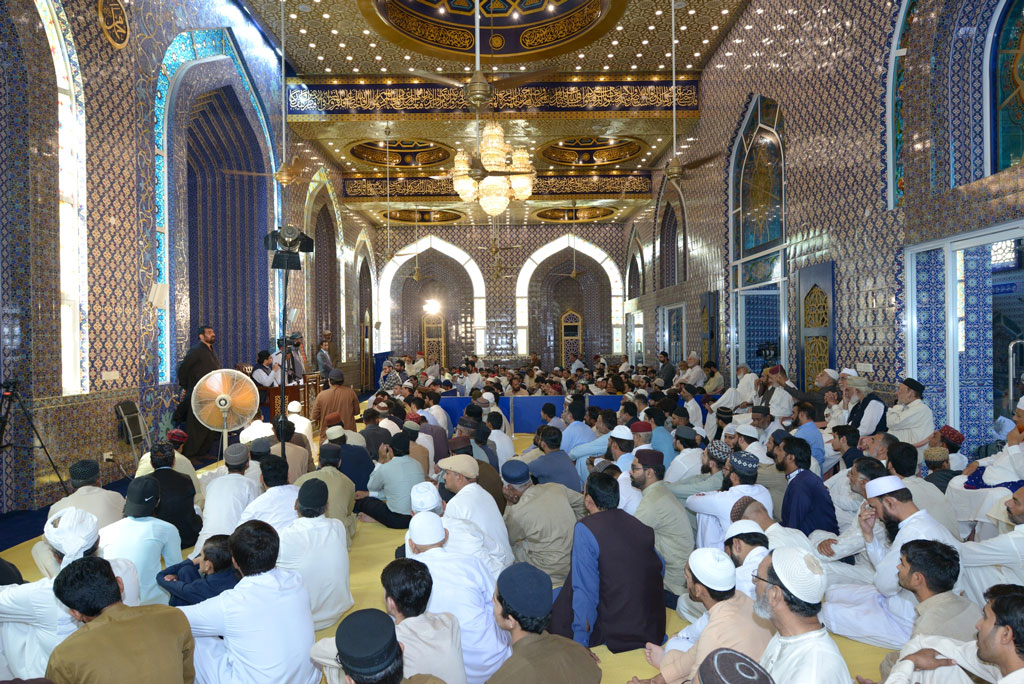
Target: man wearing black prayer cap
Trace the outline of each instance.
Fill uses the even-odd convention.
[[[498,626],[510,634],[512,641],[512,654],[490,678],[487,684],[519,684],[523,682],[559,682],[565,684],[595,684],[601,681],[602,674],[594,656],[583,646],[572,640],[545,632],[550,622],[553,602],[550,578],[546,573],[527,563],[515,563],[504,570],[498,577],[494,599],[494,612]]]
[[[431,675],[418,674],[408,678],[403,678],[403,663],[401,646],[397,640],[393,620],[383,611],[376,609],[357,610],[345,618],[338,627],[335,638],[338,651],[338,661],[345,674],[345,681],[350,684],[445,684],[441,679]]]
[[[886,417],[887,431],[900,441],[912,444],[919,449],[919,462],[923,457],[923,448],[927,446],[927,442],[936,428],[933,412],[922,399],[925,388],[923,384],[912,378],[905,378],[896,388],[897,404],[888,410]]]

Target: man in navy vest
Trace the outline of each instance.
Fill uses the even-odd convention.
[[[549,632],[570,638],[587,647],[605,644],[614,653],[645,647],[646,642],[662,643],[665,635],[666,616],[663,587],[664,564],[654,548],[654,531],[618,507],[619,493],[618,482],[607,473],[595,472],[587,479],[584,502],[589,514],[575,525],[570,572],[554,604]]]

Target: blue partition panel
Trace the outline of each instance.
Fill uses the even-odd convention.
[[[703,401],[705,397],[709,397],[712,399],[712,403],[720,398],[721,395],[695,395],[694,398],[696,402],[697,402],[701,409],[702,415],[701,419],[702,423],[706,420],[707,415],[707,411],[704,406]],[[680,399],[680,406],[686,403]]]
[[[507,420],[512,421],[511,406],[511,397],[503,396],[498,397],[497,405]]]
[[[593,406],[597,407],[603,410],[607,408],[618,412],[623,398],[622,395],[587,395],[587,403],[588,407]]]
[[[440,405],[448,415],[450,423],[453,427],[457,424],[459,418],[462,417],[466,407],[471,403],[472,399],[468,397],[461,397],[453,396],[451,397],[441,397],[440,401]]]
[[[557,409],[565,397],[558,397],[540,396],[536,397],[511,397],[513,408],[513,428],[515,433],[526,433],[533,434],[543,423],[541,417],[541,410],[545,403],[554,403]]]

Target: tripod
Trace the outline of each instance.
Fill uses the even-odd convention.
[[[33,450],[37,448],[42,448],[60,484],[66,495],[70,493],[67,485],[54,462],[17,388],[18,381],[6,381],[0,384],[0,426],[0,454],[4,449],[21,448]],[[9,444],[3,442],[15,403],[17,405],[28,424],[32,429],[38,444],[27,445]]]

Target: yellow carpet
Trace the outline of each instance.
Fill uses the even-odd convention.
[[[366,608],[384,608],[384,597],[379,577],[384,566],[393,559],[395,550],[404,541],[404,531],[388,529],[377,523],[359,522],[350,553],[350,587],[355,600],[354,610]],[[600,659],[604,675],[602,681],[620,684],[627,682],[635,675],[646,679],[657,673],[646,661],[642,650],[612,654],[604,646],[593,649]],[[882,649],[835,637],[853,675],[863,675],[876,680],[880,677],[878,666],[886,651]],[[40,538],[36,538],[1,552],[0,556],[17,566],[27,581],[38,580],[41,576],[31,557],[31,548]],[[668,611],[667,632],[673,635],[687,624],[673,611]],[[333,637],[337,625],[317,632],[317,638]],[[521,450],[529,443],[530,435],[516,438],[516,447]]]

